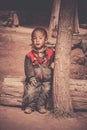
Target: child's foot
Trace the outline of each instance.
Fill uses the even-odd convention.
[[[44,108],[46,107],[40,107],[38,111],[40,112],[38,113],[44,114],[48,111]]]
[[[29,107],[27,107],[26,109],[25,107],[24,113],[29,114],[30,114],[34,111]]]

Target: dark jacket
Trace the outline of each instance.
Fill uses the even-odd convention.
[[[44,48],[46,49],[42,52],[40,54],[37,50],[33,49],[29,52],[27,54],[25,57],[25,61],[24,65],[26,78],[26,82],[28,82],[34,78],[38,81],[51,81],[52,79],[52,74],[53,76],[52,71],[51,64],[53,61],[54,57],[54,53],[53,49],[49,48]]]

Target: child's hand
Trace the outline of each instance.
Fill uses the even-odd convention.
[[[54,69],[54,61],[51,65],[51,68]]]
[[[30,82],[31,86],[35,86],[37,83],[36,79],[33,77],[30,79]]]
[[[35,81],[34,79],[31,83],[32,86],[35,86],[37,83],[36,79]]]

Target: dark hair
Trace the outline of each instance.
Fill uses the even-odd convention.
[[[44,28],[40,27],[38,27],[34,29],[31,35],[32,39],[33,37],[35,32],[38,31],[42,32],[45,36],[47,39],[48,35],[47,37],[47,32]]]

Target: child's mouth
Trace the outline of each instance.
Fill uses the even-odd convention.
[[[35,45],[39,46],[41,44],[38,43]]]

